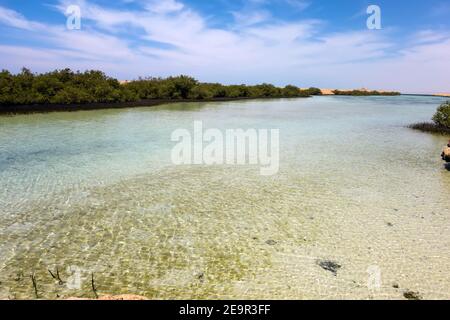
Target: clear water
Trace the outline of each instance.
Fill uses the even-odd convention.
[[[401,299],[405,291],[416,291],[425,299],[450,298],[450,172],[445,169],[439,155],[448,137],[417,132],[404,127],[410,123],[429,120],[442,98],[401,96],[397,97],[330,97],[174,105],[146,108],[0,117],[0,298],[36,298],[30,275],[35,275],[39,298],[93,297],[91,281],[93,272],[98,294],[132,293],[159,299],[200,298],[295,299],[380,298]],[[192,128],[194,120],[202,120],[205,128],[280,128],[280,172],[274,177],[259,176],[259,166],[175,166],[170,163],[171,132],[178,128]],[[340,265],[336,275],[320,266],[321,260],[332,260]],[[63,285],[51,277],[48,268],[54,273],[58,268]]]

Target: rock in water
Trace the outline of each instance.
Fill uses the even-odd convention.
[[[405,291],[403,295],[406,299],[411,300],[422,300],[422,296],[417,292],[409,291]]]
[[[329,260],[317,260],[316,263],[325,270],[330,271],[335,276],[337,276],[337,272],[341,267],[342,266],[333,261]]]
[[[441,155],[442,159],[447,162],[450,162],[450,147],[445,147]]]

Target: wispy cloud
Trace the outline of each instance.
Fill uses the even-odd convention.
[[[231,12],[235,20],[235,23],[234,28],[236,29],[245,27],[261,23],[266,22],[270,19],[271,19],[271,13],[265,10],[260,10],[258,11],[252,11],[248,12],[240,11],[233,11]]]
[[[287,4],[293,7],[298,10],[304,10],[310,6],[311,4],[311,2],[306,0],[285,0]]]
[[[7,25],[21,29],[30,30],[42,29],[43,28],[43,24],[26,20],[21,14],[15,11],[8,9],[9,8],[0,7],[0,22],[1,22]]]
[[[425,30],[421,30],[415,33],[411,36],[411,41],[415,44],[423,44],[436,43],[441,42],[447,40],[450,36],[449,32],[442,31],[436,30],[427,29]]]
[[[157,1],[159,6],[151,6],[149,1],[134,0],[142,9],[127,10],[111,9],[82,0],[62,1],[56,8],[63,14],[68,4],[79,4],[82,10],[83,30],[66,30],[64,25],[55,25],[27,19],[15,11],[0,6],[0,23],[22,31],[25,38],[39,40],[39,45],[0,45],[0,63],[9,68],[18,68],[24,65],[38,71],[67,66],[77,69],[96,68],[121,78],[132,78],[149,75],[191,74],[205,81],[218,81],[240,83],[273,82],[279,84],[313,85],[327,87],[366,87],[393,89],[408,91],[417,90],[417,85],[411,79],[428,78],[421,91],[445,91],[450,67],[450,49],[449,32],[440,30],[439,34],[430,29],[419,32],[402,46],[392,40],[388,30],[374,31],[365,29],[331,33],[324,32],[325,21],[308,19],[289,22],[272,19],[269,12],[262,11],[234,13],[235,22],[230,26],[218,28],[209,26],[208,19],[183,3],[173,0]]]

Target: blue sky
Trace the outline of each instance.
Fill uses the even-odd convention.
[[[16,72],[24,65],[37,73],[67,67],[78,70],[99,69],[119,79],[132,79],[141,76],[163,76],[181,74],[189,74],[201,80],[228,83],[254,83],[269,82],[279,85],[294,84],[302,87],[351,88],[395,89],[404,92],[450,92],[450,1],[442,0],[376,0],[372,1],[358,0],[158,0],[48,0],[44,1],[24,0],[0,0],[0,67]],[[81,10],[81,30],[67,30],[65,11],[69,5],[78,5]],[[369,30],[365,24],[369,15],[365,12],[369,5],[378,5],[381,9],[382,30]]]

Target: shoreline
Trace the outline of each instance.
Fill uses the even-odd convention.
[[[120,109],[144,107],[152,107],[166,104],[195,102],[196,103],[237,101],[254,100],[294,99],[297,98],[312,98],[313,96],[301,96],[297,97],[243,97],[231,98],[227,97],[223,98],[197,99],[146,99],[137,101],[119,102],[102,102],[90,103],[68,104],[38,104],[16,105],[8,105],[0,106],[0,116],[9,116],[31,114],[36,114],[56,112],[71,112],[97,110],[114,109]],[[422,96],[449,97],[444,95],[424,94],[405,94],[401,93],[400,96]],[[339,95],[324,93],[322,90],[322,94],[317,96],[337,96]],[[433,131],[423,130],[421,131],[434,132],[439,132],[437,131]],[[343,96],[353,96],[351,95],[340,95]],[[412,128],[412,129],[421,130],[421,129]]]
[[[405,93],[401,95],[410,96],[424,96],[437,97],[450,98],[450,94],[411,94]]]
[[[266,97],[268,98],[260,97],[254,98],[250,97],[228,98],[195,99],[146,99],[138,101],[120,102],[84,103],[86,104],[44,104],[22,105],[12,105],[0,106],[0,116],[10,116],[28,114],[60,112],[71,112],[97,110],[110,109],[119,109],[145,107],[152,107],[167,104],[197,102],[195,103],[208,102],[219,102],[251,100],[287,99],[292,98],[311,98],[311,96],[307,97]]]

